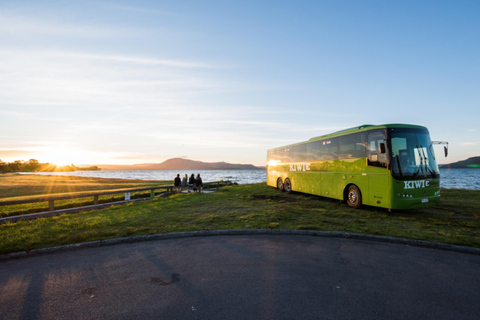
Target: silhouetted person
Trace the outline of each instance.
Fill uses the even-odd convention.
[[[181,181],[180,176],[178,173],[177,176],[174,180],[174,184],[176,188],[177,192],[180,191]]]
[[[203,190],[203,184],[202,180],[200,176],[200,174],[198,174],[196,179],[195,182],[196,185],[199,189],[200,187],[200,191],[202,194]]]
[[[192,187],[194,192],[196,192],[195,179],[194,173],[193,175],[192,173],[189,179],[189,187]]]
[[[182,181],[181,185],[182,189],[188,187],[188,179],[187,174],[185,174],[182,180]]]

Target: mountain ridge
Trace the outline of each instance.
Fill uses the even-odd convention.
[[[255,166],[251,164],[235,164],[224,162],[205,162],[194,160],[179,158],[171,158],[159,163],[148,163],[128,165],[120,165],[98,164],[97,166],[101,168],[101,170],[263,170],[266,168]]]
[[[440,168],[480,168],[480,156],[475,156],[477,157],[471,157],[465,160],[458,161],[453,163],[439,165]]]

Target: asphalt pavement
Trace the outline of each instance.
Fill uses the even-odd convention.
[[[374,241],[294,235],[227,235],[210,237],[196,237],[150,241],[80,249],[9,260],[0,261],[0,319],[424,319],[478,319],[480,312],[480,255]]]

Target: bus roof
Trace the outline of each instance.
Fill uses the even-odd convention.
[[[271,150],[286,147],[288,147],[307,142],[320,140],[337,137],[349,134],[377,129],[394,128],[408,128],[417,129],[428,130],[426,127],[417,125],[407,124],[388,124],[376,125],[366,124],[360,126],[346,129],[320,136],[314,137],[306,141],[303,141],[288,145],[270,149]]]
[[[422,129],[426,130],[427,128],[422,126],[407,124],[387,124],[377,125],[365,124],[367,125],[363,125],[356,127],[350,128],[342,130],[329,134],[311,138],[309,141],[321,140],[322,139],[336,137],[354,133],[359,132],[367,131],[375,129],[388,128],[409,128]]]

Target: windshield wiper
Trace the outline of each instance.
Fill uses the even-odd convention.
[[[424,159],[424,165],[427,171],[431,174],[433,178],[436,178],[436,174],[434,170],[431,168],[429,164],[430,163],[429,161],[427,165],[427,161],[428,157],[425,153],[425,151],[422,147],[421,150],[421,151],[423,155]]]
[[[418,145],[416,146],[420,159],[420,165],[414,175],[414,177],[418,175],[420,171],[427,173],[427,172],[431,174],[434,179],[436,177],[436,173],[430,167],[427,163],[428,156],[426,155],[422,145]]]
[[[416,172],[413,175],[413,177],[416,177],[420,172],[421,171],[423,172],[424,167],[423,169],[424,158],[421,151],[420,150],[421,146],[417,145],[416,146],[417,152],[419,156],[420,160],[420,164],[417,168]],[[417,140],[418,142],[418,137]]]

